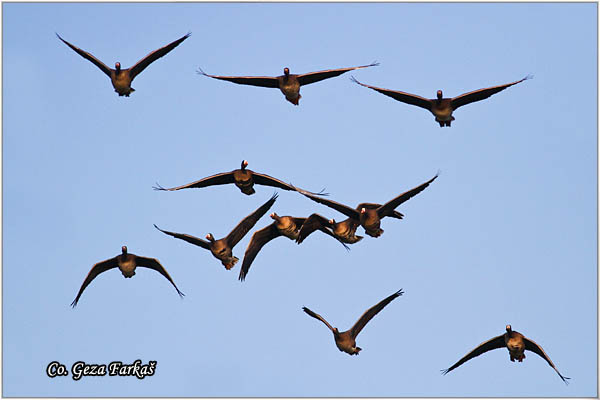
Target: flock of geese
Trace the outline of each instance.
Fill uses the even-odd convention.
[[[270,241],[280,236],[284,236],[301,244],[309,235],[318,230],[337,240],[348,250],[348,244],[358,243],[363,237],[356,234],[357,228],[362,227],[367,235],[376,238],[382,235],[381,220],[386,217],[402,219],[404,215],[395,209],[421,192],[437,179],[437,174],[426,182],[397,196],[384,204],[361,203],[353,207],[328,199],[326,193],[307,191],[268,175],[247,169],[248,163],[245,159],[239,169],[210,176],[194,182],[171,188],[165,188],[157,184],[154,190],[171,191],[193,188],[203,188],[216,185],[235,184],[244,195],[255,194],[254,184],[269,186],[284,190],[297,192],[313,201],[329,207],[345,215],[347,219],[339,222],[315,213],[307,217],[280,216],[275,213],[269,214],[274,223],[254,232],[245,252],[238,280],[244,281],[254,260],[261,249]],[[444,98],[442,91],[438,89],[436,99],[428,99],[414,94],[366,85],[351,77],[353,82],[404,103],[424,108],[432,113],[440,127],[450,127],[454,118],[452,114],[460,106],[479,101],[530,78],[529,76],[511,83],[476,90],[451,98]],[[283,75],[274,77],[264,76],[226,76],[210,75],[199,69],[198,73],[208,77],[238,84],[280,89],[286,100],[295,105],[299,104],[301,86],[338,76],[346,72],[378,65],[373,63],[356,67],[333,69],[302,74],[291,74],[288,68],[284,68]],[[162,233],[183,240],[207,250],[229,270],[233,268],[239,259],[233,255],[233,249],[273,205],[279,196],[275,193],[269,200],[243,219],[223,238],[216,240],[211,232],[206,235],[206,240],[187,234],[168,231],[155,226]],[[128,69],[122,69],[119,62],[115,62],[115,68],[110,68],[91,54],[69,43],[57,34],[59,39],[78,54],[91,62],[109,77],[117,95],[129,97],[134,90],[131,86],[133,79],[152,63],[167,54],[189,37],[189,33],[180,38],[150,53]],[[507,325],[505,333],[483,342],[442,373],[446,374],[471,359],[491,350],[504,347],[508,349],[511,361],[523,362],[525,350],[535,353],[544,359],[568,385],[568,378],[562,375],[541,347]],[[144,257],[129,253],[126,246],[122,246],[122,253],[114,257],[94,264],[85,279],[71,305],[76,306],[83,292],[97,275],[117,267],[126,279],[134,276],[136,267],[144,267],[156,270],[170,282],[180,296],[184,296],[166,270],[157,259]],[[303,311],[310,316],[319,320],[332,331],[337,349],[356,356],[362,349],[356,345],[356,337],[370,320],[392,301],[404,293],[401,289],[367,310],[348,331],[340,332],[320,315],[304,306]]]

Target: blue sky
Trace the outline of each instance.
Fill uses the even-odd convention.
[[[433,3],[323,4],[143,4],[3,3],[3,396],[12,396],[558,396],[597,396],[597,5],[552,3],[437,4]],[[383,219],[384,235],[352,245],[350,252],[318,232],[299,245],[282,237],[262,248],[243,284],[237,278],[250,233],[233,250],[241,261],[229,272],[205,250],[164,235],[151,226],[202,237],[209,232],[220,238],[273,194],[273,188],[258,186],[254,195],[245,197],[234,185],[168,192],[152,191],[155,181],[168,188],[237,168],[245,158],[250,168],[313,191],[326,187],[331,199],[347,204],[386,201],[442,172],[430,187],[398,208],[405,220]],[[536,77],[484,100],[458,109],[451,128],[440,128],[431,114],[350,82],[350,74],[366,84],[433,97],[440,88],[447,97],[520,79],[529,73]],[[236,85],[195,74],[197,67],[216,75],[279,75],[286,66],[295,73],[368,64],[374,60],[381,64],[301,88],[300,106],[289,104],[278,90]],[[105,75],[58,40],[54,32],[110,65],[130,66],[151,51],[190,32],[191,37],[136,78],[131,98],[118,97]],[[541,358],[530,352],[523,363],[511,363],[506,349],[490,351],[442,377],[441,373],[479,343],[504,332],[506,323],[541,345],[571,384],[567,387]],[[68,307],[93,263],[118,255],[123,244],[133,253],[159,259],[186,297],[181,300],[168,281],[152,270],[141,269],[127,281],[116,269],[102,274],[87,288],[75,310]],[[99,364],[157,360],[156,374],[143,380],[131,377],[46,377],[46,365],[55,360],[69,367],[78,360]],[[363,350],[356,358],[338,351],[327,328],[301,311],[308,306],[345,331],[366,309],[402,287],[405,294],[390,304],[365,327],[356,341]],[[271,211],[303,218],[314,212],[340,220],[344,216],[293,192],[281,191]],[[253,231],[272,222],[264,216]]]

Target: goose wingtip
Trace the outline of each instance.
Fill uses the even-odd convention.
[[[155,182],[155,186],[151,187],[153,188],[153,190],[161,191],[165,191],[168,190],[163,187],[157,182]]]

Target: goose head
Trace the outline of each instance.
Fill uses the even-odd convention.
[[[287,68],[286,66],[283,71],[285,76],[288,77],[290,73],[289,70],[288,66]]]
[[[437,97],[438,101],[442,100],[443,96],[443,94],[442,90],[438,90],[437,93]]]
[[[241,169],[244,170],[245,170],[245,169],[248,165],[248,164],[247,160],[243,160],[241,164]]]
[[[120,71],[121,70],[121,66],[120,62],[117,62],[116,61],[115,66],[116,71]]]
[[[335,225],[336,223],[334,219],[333,218],[328,221],[331,225]]]
[[[512,330],[511,325],[506,325],[506,330],[508,333],[512,332]]]
[[[127,254],[127,246],[122,246],[122,253],[123,255]]]
[[[275,220],[279,222],[280,218],[275,212],[274,212],[270,214],[270,217],[274,220]]]
[[[214,236],[210,233],[209,232],[206,236],[207,241],[208,239],[212,244],[215,241]]]

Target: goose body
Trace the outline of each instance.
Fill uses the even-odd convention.
[[[349,218],[343,221],[337,222],[333,219],[328,220],[333,232],[333,235],[344,243],[353,244],[363,239],[363,237],[355,234],[357,229],[360,224],[355,220]]]
[[[289,69],[285,67],[284,71],[284,75],[278,77],[279,88],[285,97],[287,101],[295,105],[299,105],[299,101],[301,97],[300,92],[300,83],[297,75],[289,75]]]
[[[338,222],[333,219],[327,219],[319,214],[313,213],[307,219],[300,229],[296,241],[299,245],[314,231],[319,230],[326,233],[344,243],[353,244],[361,240],[364,237],[356,235],[356,230],[360,224],[359,222],[351,218]]]
[[[209,248],[213,256],[221,261],[224,266],[227,270],[232,269],[239,259],[232,254],[233,248],[229,243],[226,237],[218,240],[215,240],[212,234],[208,233],[206,237],[210,241],[210,246]]]
[[[280,216],[275,213],[273,213],[269,216],[276,221],[273,222],[275,228],[281,235],[293,240],[297,238],[299,230],[306,218],[297,218],[289,216]]]
[[[276,238],[282,236],[294,240],[297,238],[300,227],[304,222],[305,218],[297,218],[289,216],[280,216],[273,212],[270,216],[275,222],[255,232],[252,237],[245,252],[238,280],[244,281],[254,260],[264,245]]]

